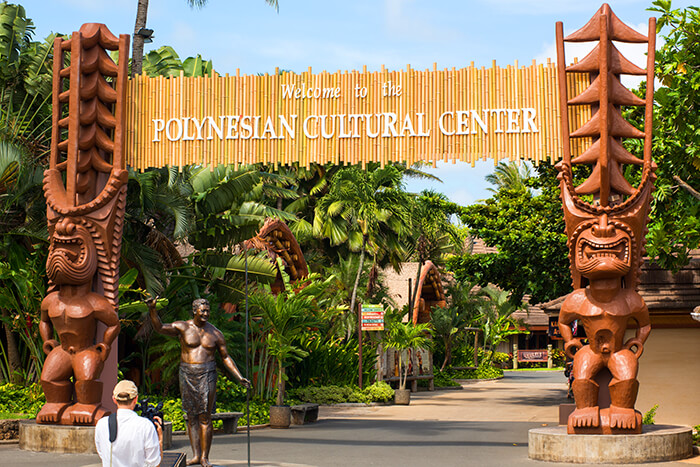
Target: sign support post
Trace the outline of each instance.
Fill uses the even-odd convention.
[[[359,359],[359,364],[358,384],[361,391],[363,388],[363,359],[362,336],[362,304],[358,302],[358,337]]]

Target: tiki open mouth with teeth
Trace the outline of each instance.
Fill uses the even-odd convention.
[[[576,242],[576,267],[584,277],[593,278],[620,277],[626,274],[630,268],[630,251],[631,239],[627,231],[607,224],[607,219],[603,222],[595,225],[583,231]]]
[[[589,261],[595,258],[615,258],[626,263],[628,262],[629,254],[629,242],[626,238],[621,238],[614,243],[601,243],[590,240],[586,238],[582,238],[579,244],[579,259],[582,261]]]
[[[51,238],[47,263],[47,274],[55,284],[71,284],[75,285],[87,283],[92,280],[92,276],[95,274],[97,262],[93,240],[86,228],[69,219],[63,219],[58,222]]]

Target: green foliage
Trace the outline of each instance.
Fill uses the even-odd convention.
[[[659,406],[658,404],[654,404],[648,411],[643,414],[642,423],[645,425],[654,425],[655,423],[655,418],[657,410]]]
[[[144,56],[144,60],[142,66],[143,73],[149,76],[162,76],[166,77],[179,76],[181,72],[185,77],[191,77],[212,76],[213,70],[213,65],[211,60],[207,61],[203,61],[201,56],[189,57],[182,62],[174,49],[170,46],[163,46],[150,52]]]
[[[566,356],[563,350],[561,349],[556,348],[552,348],[551,355],[554,367],[564,367],[566,363]]]
[[[341,338],[332,336],[324,338],[316,333],[309,333],[300,339],[300,346],[309,354],[303,360],[294,363],[289,369],[288,374],[290,386],[295,387],[301,387],[313,385],[329,385],[348,386],[358,383],[358,371],[359,365],[358,344],[357,340],[345,341]],[[363,381],[372,381],[376,374],[375,362],[376,358],[375,348],[371,342],[363,344]]]
[[[499,365],[509,363],[512,357],[508,354],[503,352],[493,352],[493,354],[490,358],[492,362]]]
[[[483,286],[492,283],[504,290],[512,291],[512,301],[519,302],[525,294],[531,294],[533,304],[550,300],[569,292],[571,283],[564,225],[556,171],[550,164],[542,163],[537,168],[538,177],[523,181],[528,186],[538,189],[537,195],[524,186],[507,184],[500,187],[492,197],[480,203],[462,208],[460,219],[469,227],[471,235],[478,237],[488,245],[498,249],[498,253],[482,254],[468,254],[451,258],[447,264],[448,269],[455,273],[455,278],[459,281],[473,280]]]
[[[260,319],[262,326],[260,334],[263,338],[267,354],[275,360],[277,365],[277,382],[278,386],[277,405],[282,405],[284,401],[285,381],[287,380],[286,369],[293,361],[299,362],[310,353],[300,346],[300,340],[310,328],[318,327],[322,321],[336,313],[336,309],[323,309],[322,305],[334,279],[332,276],[322,280],[318,274],[312,273],[306,279],[290,285],[287,275],[282,272],[282,276],[285,283],[285,289],[276,296],[272,294],[269,286],[261,287],[251,295],[252,317]],[[281,261],[278,257],[279,269],[283,271]]]
[[[364,388],[364,392],[369,396],[372,402],[388,402],[393,400],[394,395],[394,391],[389,384],[382,381],[376,382],[369,386]]]
[[[510,316],[524,305],[522,303],[514,304],[509,293],[498,289],[490,285],[483,289],[489,300],[483,303],[480,309],[481,313],[477,320],[477,324],[481,329],[485,349],[492,351],[485,354],[487,363],[496,355],[494,354],[497,344],[506,340],[508,336],[527,332],[520,331],[518,323]]]
[[[650,256],[655,258],[661,266],[675,270],[689,262],[689,251],[700,244],[700,181],[700,36],[700,7],[690,6],[683,10],[672,9],[670,1],[656,0],[650,9],[660,14],[657,24],[658,32],[666,31],[662,45],[656,53],[656,75],[663,85],[655,91],[653,157],[658,167],[646,247]],[[630,151],[641,156],[642,150],[640,142],[629,143]],[[631,113],[632,118],[641,121],[641,109],[634,109]],[[639,92],[646,91],[644,84]]]
[[[353,166],[340,169],[332,179],[328,193],[320,199],[314,211],[313,232],[316,237],[329,239],[332,246],[344,244],[352,251],[360,251],[360,257],[350,302],[350,310],[355,310],[357,291],[366,253],[372,256],[376,265],[381,261],[390,263],[396,270],[400,270],[400,263],[405,257],[405,250],[402,240],[407,234],[409,197],[402,187],[402,171],[391,164],[381,168],[363,170],[359,167]]]
[[[39,323],[41,318],[40,305],[45,293],[45,251],[38,248],[29,254],[22,246],[15,245],[4,251],[6,261],[0,261],[0,321],[5,328],[11,332],[19,342],[0,342],[0,380],[8,382],[23,383],[38,381],[42,369],[45,356],[42,347],[42,340],[39,334]]]
[[[428,190],[424,190],[412,199],[409,208],[411,224],[411,238],[409,246],[409,257],[418,261],[422,264],[429,260],[438,265],[442,265],[449,254],[461,252],[465,238],[460,228],[451,222],[451,217],[460,211],[459,206],[449,201],[445,194]],[[419,277],[415,279],[417,284]]]
[[[445,387],[457,387],[461,385],[455,381],[450,374],[449,371],[442,370],[438,370],[434,375],[434,386],[438,388]]]
[[[445,371],[436,373],[436,375],[439,373],[445,375],[450,378],[459,380],[460,379],[491,379],[503,377],[503,370],[499,368],[496,368],[488,364],[483,364],[475,369],[465,369],[459,370],[451,368],[447,368]]]
[[[310,386],[297,389],[290,391],[290,397],[302,402],[315,403],[327,405],[351,402],[352,403],[363,403],[368,404],[374,402],[388,402],[392,400],[394,396],[394,391],[386,382],[377,382],[361,390],[356,386],[341,386],[337,385],[319,386]]]
[[[217,380],[217,393],[216,412],[240,412],[244,414],[238,421],[239,426],[247,425],[246,408],[246,389],[219,373]],[[165,398],[161,396],[146,396],[151,403],[163,402],[164,420],[173,422],[173,430],[186,430],[186,423],[180,398]],[[269,407],[272,401],[253,398],[250,402],[250,425],[257,425],[269,423]],[[222,421],[213,421],[214,429],[222,428]]]
[[[0,412],[12,414],[25,414],[34,418],[46,401],[41,386],[37,383],[33,383],[27,386],[23,386],[10,383],[0,386]]]
[[[700,425],[696,425],[693,427],[692,440],[693,438],[693,443],[696,447],[700,445]]]
[[[404,374],[400,376],[400,389],[405,389],[408,375],[409,364],[403,365],[402,360],[402,351],[414,348],[432,349],[433,345],[431,338],[432,334],[432,327],[430,323],[424,323],[414,324],[410,321],[405,323],[393,321],[385,324],[386,331],[383,337],[383,344],[386,349],[392,349],[398,352],[399,358],[399,368],[404,368]]]

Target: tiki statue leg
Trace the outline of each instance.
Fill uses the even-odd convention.
[[[37,416],[37,422],[47,424],[55,424],[59,423],[66,408],[73,403],[73,386],[70,380],[72,373],[72,369],[70,355],[60,347],[56,347],[51,351],[47,357],[42,371],[41,380],[41,384],[47,401],[40,411]]]

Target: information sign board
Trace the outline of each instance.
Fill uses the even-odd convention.
[[[384,309],[382,305],[363,304],[361,310],[361,331],[379,331],[384,330]]]

